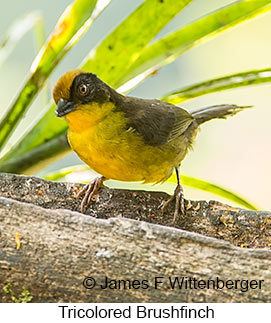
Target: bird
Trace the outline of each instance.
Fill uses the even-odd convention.
[[[88,184],[78,193],[77,197],[83,196],[81,204],[81,212],[84,213],[86,207],[93,201],[97,201],[100,188],[104,186],[103,182],[109,179],[128,182],[137,182],[158,184],[167,180],[175,170],[177,181],[177,185],[173,194],[161,207],[163,214],[171,202],[175,200],[175,206],[173,220],[173,224],[179,215],[185,215],[185,202],[183,190],[180,179],[180,170],[181,163],[192,146],[200,125],[212,119],[223,119],[249,107],[230,104],[224,104],[211,106],[199,109],[191,113],[178,106],[155,99],[144,99],[120,94],[92,73],[78,69],[67,72],[58,80],[53,90],[53,97],[56,104],[56,116],[67,120],[68,126],[68,140],[71,148],[78,156],[84,162],[100,175]]]

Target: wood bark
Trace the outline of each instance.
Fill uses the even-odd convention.
[[[2,303],[11,301],[10,295],[3,291],[3,286],[10,285],[15,295],[19,295],[24,286],[33,297],[32,302],[269,302],[271,298],[271,213],[266,211],[249,211],[228,206],[218,202],[194,201],[186,204],[188,209],[185,216],[179,217],[177,223],[172,228],[173,204],[168,210],[167,214],[162,215],[158,205],[169,196],[165,193],[122,190],[102,189],[99,201],[88,208],[86,214],[79,213],[80,203],[74,196],[82,185],[51,182],[32,177],[7,174],[0,174],[0,295]],[[218,280],[225,281],[233,281],[237,288],[211,288],[200,288],[193,284],[197,280]],[[176,278],[193,281],[192,285],[172,288],[170,282]],[[83,282],[91,284],[87,277],[95,278],[96,286],[92,289],[84,287]],[[111,288],[102,289],[100,285],[104,282],[106,276],[111,280]],[[237,280],[249,281],[251,288],[244,292],[246,283],[241,287]],[[155,289],[155,276],[157,280],[163,280]]]

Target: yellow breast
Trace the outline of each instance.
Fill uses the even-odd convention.
[[[115,106],[111,103],[107,103],[100,105],[93,103],[78,109],[70,113],[66,116],[69,126],[68,136],[71,147],[79,156],[82,160],[98,173],[108,178],[123,181],[128,181],[159,182],[170,176],[174,167],[174,153],[162,148],[154,147],[145,145],[142,138],[133,131],[128,131],[126,126],[127,120],[121,111],[114,111]]]

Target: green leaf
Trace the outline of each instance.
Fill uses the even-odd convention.
[[[239,205],[251,210],[259,210],[256,206],[239,195],[227,189],[212,183],[195,178],[183,175],[181,177],[181,182],[183,185],[205,191],[224,198],[230,201],[232,201],[238,204]],[[175,178],[175,174],[166,181],[168,182],[177,183]]]
[[[4,162],[0,164],[0,172],[11,173],[19,173],[32,174],[37,171],[60,158],[70,151],[70,148],[68,144],[66,134],[57,137],[25,153],[19,158],[11,158]]]
[[[72,173],[77,172],[83,172],[90,169],[85,165],[75,165],[73,166],[62,168],[56,171],[46,174],[43,176],[42,177],[47,180],[55,181],[63,179],[66,176]]]
[[[106,83],[113,87],[117,87],[122,78],[122,72],[128,68],[139,57],[146,46],[161,30],[166,24],[180,12],[183,8],[189,4],[192,0],[146,0],[107,37],[96,48],[92,50],[86,58],[81,67],[85,70],[96,74]]]
[[[38,52],[42,47],[45,43],[46,39],[45,31],[43,18],[40,12],[34,12],[29,13],[18,20],[10,27],[7,33],[2,42],[0,42],[0,67],[5,61],[14,49],[16,45],[23,37],[26,33],[32,29],[34,34],[35,44]],[[49,94],[51,95],[47,84],[42,100],[45,106],[49,101]]]
[[[111,0],[75,0],[73,4],[68,6],[59,20],[52,34],[35,59],[31,67],[31,73],[23,88],[5,115],[0,124],[0,148],[2,148],[12,131],[23,116],[32,101],[44,84],[47,78],[63,57],[82,36],[86,31],[97,16],[109,2]]]
[[[151,45],[147,47],[129,69],[124,71],[122,75],[120,85],[126,84],[118,90],[126,92],[133,88],[147,77],[162,67],[170,63],[186,51],[206,41],[224,31],[242,22],[252,18],[271,9],[271,4],[270,0],[260,0],[254,1],[250,0],[236,1],[232,4],[216,11],[192,23],[191,24],[172,33]]]
[[[166,0],[162,1],[154,0],[147,0],[139,7],[114,30],[95,50],[91,51],[83,63],[81,67],[86,70],[98,74],[103,80],[112,84],[116,81],[121,71],[134,61],[139,54],[164,26],[181,10],[193,0]],[[48,112],[44,114],[40,120],[33,128],[15,147],[2,158],[1,165],[5,164],[5,161],[21,157],[29,151],[64,133],[67,128],[67,124],[61,120],[55,117],[55,104],[52,104]]]
[[[161,100],[166,101],[173,104],[177,104],[187,100],[192,99],[199,96],[204,95],[215,92],[241,87],[269,82],[271,82],[271,68],[265,68],[267,69],[254,70],[241,73],[234,74],[223,77],[210,80],[203,82],[187,87],[176,90],[162,97]]]
[[[33,127],[23,138],[20,142],[16,145],[5,155],[0,159],[0,171],[4,172],[5,171],[7,172],[6,164],[8,164],[9,173],[10,172],[20,173],[24,170],[28,170],[28,168],[21,168],[21,164],[19,160],[24,160],[25,164],[30,165],[32,162],[32,157],[31,153],[33,149],[34,153],[40,146],[40,149],[48,149],[53,155],[53,150],[55,150],[55,154],[58,155],[58,151],[62,149],[62,146],[59,142],[59,148],[56,139],[66,133],[68,127],[66,122],[62,119],[56,117],[55,112],[55,105],[51,105],[53,106],[45,113],[43,118],[37,123]],[[16,163],[12,162],[12,164],[10,164],[10,160],[14,161],[18,160]],[[44,152],[44,157],[46,156]]]
[[[42,22],[43,18],[39,12],[30,12],[29,14],[25,15],[21,18],[13,23],[4,38],[0,43],[0,67],[8,57],[13,50],[16,45],[22,38],[26,33],[34,28],[39,35],[37,38],[39,45],[44,42],[43,37]]]

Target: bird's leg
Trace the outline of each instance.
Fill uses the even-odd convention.
[[[174,193],[165,203],[164,201],[163,205],[161,209],[163,214],[165,210],[172,201],[175,200],[175,208],[173,220],[173,225],[176,221],[177,217],[179,214],[184,215],[185,213],[184,197],[183,193],[183,189],[180,182],[180,177],[178,168],[175,168],[177,180],[177,185],[175,189]]]
[[[91,200],[92,201],[96,202],[98,198],[99,193],[99,189],[102,187],[104,187],[103,182],[107,179],[103,176],[98,176],[92,181],[84,186],[78,193],[76,197],[78,198],[83,195],[84,195],[84,197],[81,203],[81,212],[84,213],[85,207],[90,204]]]

